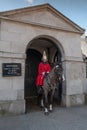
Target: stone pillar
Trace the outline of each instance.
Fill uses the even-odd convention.
[[[63,105],[68,106],[66,107],[71,106],[84,104],[84,96],[83,91],[82,76],[82,64],[83,64],[81,59],[74,59],[72,60],[68,58],[68,60],[65,60],[63,63],[65,67],[65,76],[66,80],[64,84],[63,85],[62,101]]]

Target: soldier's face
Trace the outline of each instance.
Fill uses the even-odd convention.
[[[47,59],[43,59],[43,62],[47,62]]]

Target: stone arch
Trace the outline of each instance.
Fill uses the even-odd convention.
[[[65,52],[63,47],[60,41],[54,37],[53,36],[45,35],[39,35],[31,39],[27,45],[25,52],[26,50],[27,52],[27,49],[31,46],[32,42],[36,39],[42,38],[46,39],[44,38],[48,39],[53,42],[53,43],[55,47],[56,45],[57,49],[58,47],[61,53],[62,61],[65,59]]]

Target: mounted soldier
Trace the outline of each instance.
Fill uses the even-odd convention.
[[[45,50],[43,53],[42,60],[39,64],[38,69],[38,74],[36,79],[36,83],[38,95],[38,99],[40,100],[42,97],[43,89],[42,88],[44,81],[45,76],[51,71],[51,68],[49,62],[48,64],[48,60]],[[43,107],[43,100],[41,100],[41,106]],[[39,102],[40,102],[40,101],[39,101]]]

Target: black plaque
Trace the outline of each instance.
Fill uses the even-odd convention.
[[[17,76],[21,76],[21,63],[3,63],[2,66],[2,75],[5,77]]]

